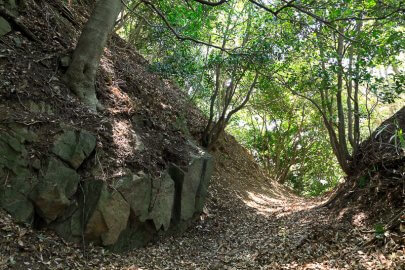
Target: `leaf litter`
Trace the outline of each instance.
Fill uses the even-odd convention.
[[[9,215],[0,211],[0,269],[144,269],[319,269],[404,269],[405,251],[403,238],[394,233],[388,233],[377,239],[372,227],[360,227],[347,220],[341,220],[325,207],[319,207],[323,203],[323,199],[306,199],[295,196],[288,190],[268,180],[260,170],[254,169],[254,160],[231,136],[221,140],[228,151],[215,150],[216,165],[206,208],[197,221],[182,235],[161,238],[145,247],[123,254],[114,254],[103,248],[89,245],[84,248],[80,243],[68,243],[59,238],[52,231],[37,231],[23,225],[15,224]]]
[[[246,150],[230,136],[225,136],[213,152],[216,162],[214,175],[212,179],[206,209],[185,234],[158,239],[146,247],[123,254],[115,254],[103,248],[87,244],[66,242],[50,230],[35,230],[27,226],[15,223],[8,214],[0,210],[0,269],[126,269],[130,270],[151,269],[404,269],[405,253],[403,230],[398,228],[378,234],[373,226],[363,224],[361,212],[354,220],[341,218],[337,213],[321,206],[326,199],[304,199],[293,195],[289,190],[269,180]],[[59,55],[50,54],[49,59],[43,57],[43,47],[34,48],[21,37],[24,45],[19,49],[6,44],[0,53],[9,55],[13,68],[6,74],[8,79],[23,82],[19,87],[18,103],[27,99],[40,99],[43,95],[38,91],[26,91],[26,80],[62,104],[69,104],[66,111],[81,121],[84,113],[77,108],[77,104],[58,93],[64,87],[44,87],[40,76],[32,77],[18,73],[18,66],[29,62],[28,70],[44,66],[53,72],[51,78],[46,78],[47,85],[57,84],[55,78],[61,73],[55,68]],[[159,91],[159,102],[154,101],[156,85],[150,86],[146,81],[161,81],[150,77],[143,68],[132,69],[127,66],[124,56],[129,57],[126,50],[115,48],[111,56],[104,59],[115,59],[114,64],[121,73],[119,77],[126,80],[122,83],[115,81],[122,88],[138,89],[137,96],[142,95],[142,113],[147,119],[147,127],[173,122],[172,108],[183,108],[185,104],[177,104],[179,91]],[[28,16],[25,22],[36,33],[41,34],[40,38],[49,41],[47,52],[64,51],[72,45],[76,33],[67,30],[65,35],[49,36],[42,30],[52,27],[43,20],[38,20],[41,7],[35,4],[39,8],[30,10],[31,17],[35,15],[30,26]],[[110,115],[132,115],[137,104],[132,102],[121,92],[112,88],[108,91],[102,91],[102,99],[114,110],[108,111]],[[193,135],[200,129],[197,111],[192,119],[194,129],[190,130]],[[24,62],[16,50],[30,52]],[[158,168],[160,152],[150,158]],[[126,85],[135,74],[139,81],[134,85]],[[113,65],[106,60],[102,64],[108,76],[108,67]],[[165,117],[157,118],[155,111],[165,113]],[[29,119],[29,125],[44,120]],[[2,98],[7,97],[14,93],[3,93]],[[179,150],[162,145],[170,151]],[[53,14],[51,9],[46,9],[46,14]],[[168,89],[168,85],[163,85],[158,89]],[[90,115],[88,122],[94,121],[94,117]],[[163,127],[163,135],[169,131]],[[122,149],[122,153],[125,158],[126,149]],[[178,134],[172,131],[171,138]],[[154,135],[146,133],[145,137]],[[76,20],[81,17],[74,15]]]

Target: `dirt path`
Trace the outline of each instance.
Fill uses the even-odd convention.
[[[334,218],[330,217],[327,209],[316,208],[320,201],[303,200],[299,198],[281,197],[275,198],[274,194],[265,192],[259,193],[248,192],[248,197],[243,199],[229,191],[226,197],[223,190],[221,199],[216,200],[211,196],[208,215],[198,226],[179,238],[166,239],[153,246],[145,248],[133,253],[131,260],[134,266],[144,269],[399,269],[405,258],[403,252],[388,243],[381,248],[363,246],[372,235],[366,233],[362,233],[348,222],[336,223]]]
[[[348,222],[337,222],[328,213],[328,209],[316,208],[319,202],[274,193],[274,189],[257,192],[247,190],[243,193],[218,185],[213,185],[207,207],[207,213],[198,224],[182,236],[162,239],[152,245],[123,255],[112,254],[104,251],[100,248],[91,247],[87,248],[85,256],[77,246],[65,243],[46,232],[37,232],[8,223],[4,217],[0,218],[0,269],[145,269],[356,269],[403,269],[400,264],[405,261],[403,249],[390,242],[378,248],[363,246],[373,234],[362,233]]]
[[[293,195],[283,187],[268,180],[244,149],[229,139],[222,149],[232,149],[232,152],[220,151],[215,152],[216,165],[214,175],[210,186],[206,212],[199,221],[181,236],[164,238],[146,247],[124,254],[113,254],[98,247],[88,246],[83,253],[82,244],[66,243],[51,232],[34,231],[29,228],[14,224],[9,216],[0,211],[0,269],[127,269],[131,270],[184,269],[372,269],[404,269],[405,262],[404,247],[396,244],[401,241],[393,241],[394,235],[384,238],[374,245],[367,245],[370,239],[374,238],[374,234],[363,230],[371,230],[361,225],[365,216],[360,213],[350,220],[340,219],[327,208],[316,207],[323,203],[319,200],[307,200]]]

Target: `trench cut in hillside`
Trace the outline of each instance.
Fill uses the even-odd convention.
[[[198,141],[207,122],[200,111],[190,102],[188,96],[171,82],[149,71],[149,63],[118,35],[111,35],[103,54],[94,85],[102,110],[97,112],[85,105],[68,89],[64,78],[82,27],[89,15],[88,5],[67,7],[58,0],[0,0],[0,257],[0,268],[111,269],[391,269],[402,269],[405,262],[403,228],[403,186],[405,180],[404,153],[392,146],[391,139],[398,126],[404,130],[405,108],[386,121],[361,146],[354,155],[356,171],[332,194],[310,199],[297,196],[290,189],[272,180],[250,153],[228,134],[222,134],[214,148],[209,151],[199,146]],[[383,226],[384,233],[377,232],[375,224]]]

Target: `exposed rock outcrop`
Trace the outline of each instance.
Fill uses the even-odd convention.
[[[105,183],[101,181],[92,181],[86,184],[90,187],[86,190],[91,191],[86,194],[90,201],[95,202],[95,205],[88,205],[94,210],[89,214],[89,218],[85,227],[86,228],[84,233],[87,238],[96,242],[101,243],[105,246],[107,246],[115,244],[121,233],[127,226],[130,211],[130,207],[128,204],[118,191],[113,190],[109,191]]]
[[[69,168],[60,161],[54,158],[51,158],[46,172],[43,178],[38,183],[33,191],[31,192],[30,197],[36,206],[37,212],[47,223],[54,221],[57,217],[61,216],[71,203],[70,199],[76,192],[79,181],[79,176],[75,170]]]
[[[82,130],[80,132],[76,132],[72,130],[67,130],[59,137],[55,143],[53,150],[52,149],[53,153],[63,160],[70,164],[73,169],[78,169],[84,160],[84,159],[88,157],[95,147],[96,142],[96,138],[92,135],[86,131]]]
[[[98,173],[88,179],[81,179],[79,168],[83,165],[84,161],[90,158],[96,144],[96,138],[87,131],[70,129],[64,131],[62,135],[56,136],[47,161],[40,162],[37,158],[31,161],[28,154],[27,143],[39,137],[23,128],[15,128],[8,132],[2,132],[0,138],[0,174],[2,180],[0,188],[0,206],[14,216],[18,221],[31,223],[36,219],[41,219],[61,236],[70,241],[80,241],[83,235],[85,239],[118,251],[142,246],[159,233],[163,233],[171,229],[176,230],[178,225],[192,220],[202,210],[212,169],[212,159],[210,155],[198,147],[190,143],[190,163],[185,166],[171,165],[162,173],[161,177],[155,178],[141,171],[135,172],[128,170],[120,178],[110,181],[97,180]],[[90,162],[87,166],[94,167],[94,163]]]
[[[0,37],[10,32],[11,31],[11,27],[9,23],[2,17],[0,17]]]
[[[174,202],[175,188],[174,182],[168,173],[166,173],[158,180],[153,182],[152,193],[149,207],[150,211],[149,212],[148,219],[152,220],[154,224],[157,231],[163,228],[166,232],[169,228],[172,215]]]
[[[25,142],[34,140],[35,138],[33,134],[29,133],[26,129],[14,126],[6,129],[9,132],[0,132],[0,206],[14,216],[17,221],[28,223],[32,223],[34,216],[34,208],[32,203],[27,197],[37,182],[37,176],[35,172],[30,169],[30,164],[28,158],[28,153],[24,145]]]
[[[183,168],[173,165],[169,168],[169,172],[176,184],[176,190],[174,220],[177,223],[191,219],[196,212],[200,212],[203,210],[203,206],[207,193],[209,178],[212,173],[212,161],[211,156],[194,145],[192,146],[197,152],[191,156],[191,161],[187,167]]]
[[[136,217],[139,221],[143,222],[148,219],[149,211],[149,206],[151,201],[152,189],[152,185],[151,178],[147,175],[142,172],[138,174],[133,174],[130,172],[118,180],[114,185],[115,189],[119,191],[130,206],[131,213],[133,217]]]

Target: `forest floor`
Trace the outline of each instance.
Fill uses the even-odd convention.
[[[270,182],[261,172],[245,149],[238,145],[233,138],[228,137],[214,153],[216,160],[216,166],[210,189],[210,193],[205,212],[195,224],[184,235],[162,238],[144,248],[124,254],[113,254],[99,247],[87,246],[84,250],[82,244],[66,243],[49,231],[36,231],[14,223],[4,212],[0,212],[0,269],[194,269],[402,269],[405,260],[404,247],[394,235],[387,235],[375,243],[373,230],[363,224],[366,213],[359,213],[351,219],[341,219],[326,208],[320,206],[326,198],[320,199],[306,199],[295,196],[283,187]]]
[[[146,247],[123,254],[114,254],[102,248],[80,243],[68,243],[58,237],[51,230],[37,230],[15,223],[8,214],[0,209],[0,269],[128,269],[132,270],[179,269],[404,269],[405,251],[403,241],[394,233],[382,236],[375,242],[374,227],[366,224],[367,212],[358,212],[350,218],[344,215],[344,209],[340,212],[319,206],[328,198],[306,199],[293,195],[291,191],[273,182],[262,172],[249,153],[228,135],[214,150],[215,168],[209,191],[209,196],[204,214],[182,235],[158,239]],[[31,100],[48,104],[52,99],[55,112],[71,121],[88,123],[94,120],[82,121],[83,112],[78,110],[77,104],[64,91],[65,87],[55,78],[62,74],[58,66],[59,57],[69,50],[77,33],[60,22],[59,13],[51,8],[57,1],[31,1],[29,12],[24,18],[25,25],[44,40],[35,46],[18,34],[10,34],[2,42],[0,63],[9,63],[4,69],[2,82],[7,82],[17,88],[5,87],[1,98],[10,110],[10,104],[14,104],[17,112],[23,111]],[[127,96],[121,93],[122,98],[115,97],[114,87],[107,87],[105,81],[111,80],[115,71],[117,78],[126,79],[126,88],[135,90],[128,91],[137,102],[141,115],[147,119],[151,126],[162,127],[151,138],[158,142],[166,141],[156,136],[168,135],[163,124],[171,123],[179,108],[185,107],[182,101],[185,94],[169,87],[166,83],[149,74],[143,60],[120,43],[110,42],[111,52],[101,66],[104,71],[98,79],[103,101],[118,111],[108,112],[115,117],[131,117],[133,104],[127,100]],[[198,114],[185,110],[191,124],[198,125]],[[176,134],[170,134],[172,149],[177,151]],[[155,161],[162,156],[159,145],[157,154],[150,159]],[[85,21],[82,17],[73,12],[76,21]],[[23,40],[19,48],[13,45],[16,40]],[[116,163],[117,159],[111,153],[111,160]]]

